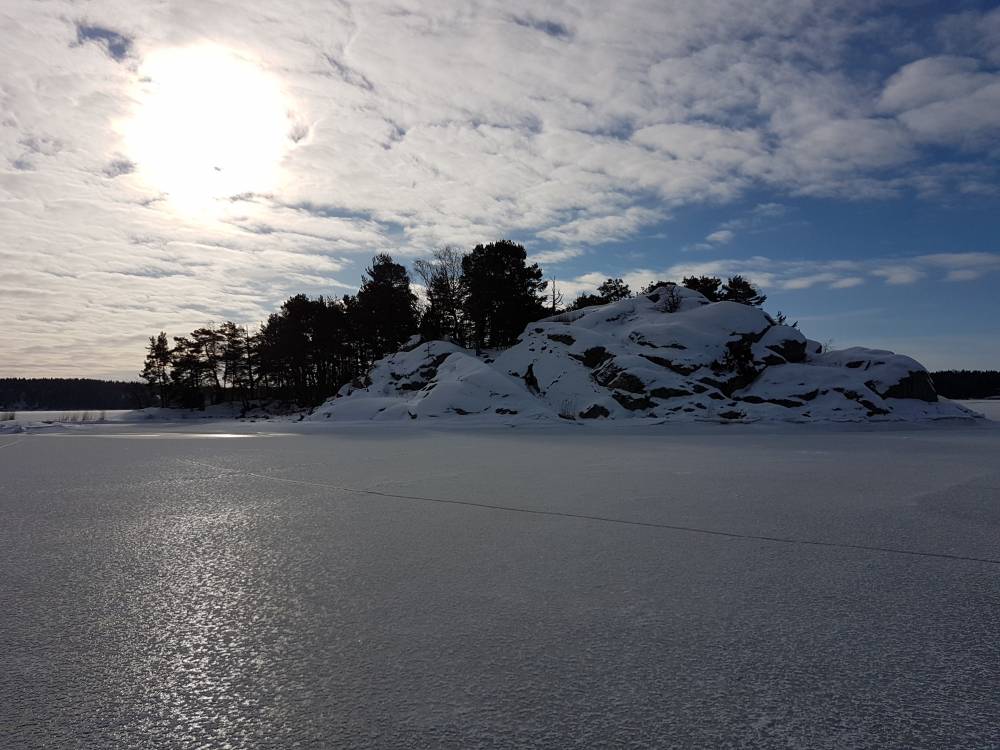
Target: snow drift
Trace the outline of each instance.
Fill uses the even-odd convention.
[[[412,340],[400,351],[377,362],[365,380],[348,385],[314,412],[311,418],[346,420],[454,418],[475,415],[512,419],[633,419],[738,421],[765,420],[817,421],[912,420],[973,417],[973,413],[953,402],[939,400],[927,370],[912,358],[886,351],[857,348],[826,352],[795,328],[779,324],[761,309],[732,302],[711,303],[698,292],[667,284],[647,295],[557,315],[529,325],[513,348],[477,354],[448,342]]]

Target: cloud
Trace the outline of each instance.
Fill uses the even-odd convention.
[[[775,202],[769,202],[756,205],[741,215],[721,223],[720,229],[739,231],[749,230],[754,232],[775,228],[779,225],[775,220],[785,216],[791,212],[789,208],[783,204]]]
[[[718,230],[710,234],[705,238],[707,242],[715,244],[726,244],[733,240],[735,233],[727,228],[722,230]]]
[[[578,248],[563,248],[565,249],[543,251],[531,254],[528,258],[528,263],[536,263],[544,265],[553,265],[578,257],[583,254],[583,250]]]
[[[778,226],[774,220],[784,216],[788,213],[788,208],[782,204],[775,202],[771,202],[756,205],[741,215],[722,223],[718,229],[707,235],[703,241],[684,248],[686,250],[709,250],[721,245],[730,243],[735,239],[737,231],[749,231],[754,233],[767,230],[773,230]]]
[[[784,280],[781,284],[782,288],[790,290],[808,289],[818,284],[827,284],[832,288],[844,288],[843,284],[844,278],[830,272],[825,272],[812,275],[793,277]]]
[[[918,256],[917,261],[925,265],[945,272],[945,281],[970,281],[975,280],[987,274],[1000,271],[1000,253],[967,252],[965,253],[951,253],[931,254]]]
[[[870,279],[880,279],[888,285],[911,285],[930,277],[934,280],[971,281],[992,273],[1000,273],[1000,253],[959,253],[923,254],[903,259],[870,258],[866,259],[835,259],[819,260],[799,259],[783,260],[760,256],[742,259],[719,259],[710,261],[677,263],[660,270],[640,268],[614,274],[597,271],[579,275],[561,284],[567,284],[576,292],[592,292],[600,282],[611,275],[623,277],[635,290],[654,280],[680,280],[685,277],[707,275],[725,277],[740,274],[767,290],[804,291],[821,286],[833,290],[851,289],[863,285]]]
[[[665,218],[664,211],[636,206],[625,209],[621,214],[593,217],[587,216],[569,221],[558,227],[537,232],[540,239],[559,243],[580,243],[593,245],[614,240],[633,233],[643,226]]]
[[[981,273],[978,271],[970,269],[961,269],[957,270],[949,271],[945,277],[947,281],[971,281],[980,277]]]
[[[754,217],[763,218],[771,218],[783,216],[787,213],[787,207],[782,204],[775,202],[758,204],[752,209],[751,213]]]
[[[0,67],[0,258],[13,304],[0,306],[5,368],[42,374],[73,360],[77,372],[134,371],[142,357],[134,343],[162,326],[176,332],[213,318],[255,322],[288,292],[342,290],[378,250],[412,258],[444,244],[470,245],[504,236],[536,238],[533,257],[549,265],[601,254],[601,246],[638,237],[693,206],[723,207],[759,191],[776,198],[716,227],[706,241],[718,247],[783,216],[785,195],[882,199],[912,191],[926,197],[987,195],[996,190],[997,13],[942,14],[932,36],[915,46],[893,3],[858,3],[853,0],[784,0],[627,3],[611,12],[597,0],[540,7],[525,0],[465,4],[376,0],[313,4],[290,0],[271,5],[219,2],[88,4],[85,19],[74,1],[14,4],[4,10],[4,52]],[[287,136],[297,144],[284,158],[274,188],[236,197],[210,216],[178,216],[123,141],[121,124],[133,117],[140,64],[158,50],[207,41],[235,50],[279,81],[292,106]],[[847,288],[883,266],[853,269],[743,261],[719,261],[718,272],[744,267],[770,283]],[[919,273],[959,281],[989,272],[981,266],[944,266],[906,258]],[[62,320],[60,326],[34,319],[29,311],[43,309]],[[630,279],[661,276],[638,268]]]
[[[887,284],[894,285],[906,285],[915,283],[925,276],[925,273],[912,265],[894,264],[880,267],[871,271],[871,275],[883,278]]]
[[[947,15],[941,18],[936,25],[937,35],[946,50],[953,54],[978,54],[995,65],[1000,65],[1000,6],[989,11],[981,12],[973,10]]]
[[[883,111],[894,114],[901,123],[919,139],[930,142],[973,146],[1000,131],[1000,73],[983,71],[980,62],[974,58],[954,56],[938,56],[921,59],[903,66],[887,83],[880,97],[879,106]]]
[[[865,278],[858,276],[846,276],[838,279],[830,284],[830,288],[837,289],[845,289],[859,286],[865,283]]]

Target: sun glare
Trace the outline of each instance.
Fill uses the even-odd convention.
[[[248,192],[268,192],[277,186],[282,158],[289,144],[290,123],[289,106],[277,79],[249,60],[215,44],[166,49],[150,54],[142,64],[134,114],[122,127],[125,148],[137,171],[153,188],[166,193],[173,204],[189,213],[211,212],[221,199]]]

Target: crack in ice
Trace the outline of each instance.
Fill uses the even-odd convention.
[[[751,534],[648,521],[631,520],[604,516],[510,506],[457,499],[448,499],[388,492],[312,481],[288,478],[229,468],[191,459],[177,459],[184,462],[235,475],[253,477],[276,482],[337,490],[342,492],[413,501],[428,502],[542,516],[576,519],[630,526],[661,529],[751,541],[845,549],[901,555],[1000,565],[1000,559],[976,557],[954,554],[869,545]]]

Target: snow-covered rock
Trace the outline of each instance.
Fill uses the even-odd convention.
[[[731,302],[710,303],[698,292],[668,284],[647,295],[558,315],[529,324],[516,345],[502,352],[475,353],[444,341],[410,342],[398,352],[377,362],[365,380],[347,386],[313,413],[312,420],[422,419],[477,415],[514,420],[556,418],[575,420],[638,418],[680,420],[904,420],[972,417],[973,413],[956,404],[938,399],[926,369],[913,359],[886,351],[857,348],[827,352],[794,328],[778,324],[761,309]]]

